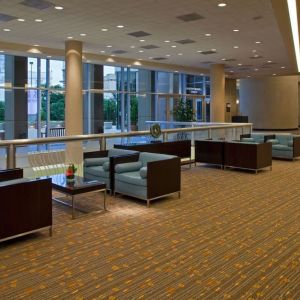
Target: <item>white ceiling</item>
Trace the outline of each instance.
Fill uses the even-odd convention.
[[[227,72],[233,72],[234,76],[285,74],[291,73],[292,69],[285,46],[274,16],[270,0],[142,0],[50,0],[53,4],[63,6],[65,10],[59,11],[52,8],[41,10],[20,5],[21,0],[0,0],[0,13],[6,14],[25,19],[25,23],[14,20],[7,22],[0,22],[0,41],[32,45],[37,44],[44,47],[63,49],[65,41],[69,35],[83,42],[85,52],[100,54],[101,49],[109,56],[115,50],[124,50],[128,52],[117,56],[136,59],[140,58],[150,61],[149,57],[163,57],[168,58],[160,63],[182,65],[190,67],[209,68],[210,64],[205,62],[218,63],[225,63]],[[184,22],[175,17],[183,14],[197,13],[205,19],[188,22]],[[136,38],[127,34],[136,31],[144,31],[152,34],[143,38]],[[193,39],[195,43],[183,45],[174,42],[182,39]],[[149,51],[139,47],[152,44],[160,47]],[[215,54],[205,55],[196,52],[217,49]],[[218,7],[219,2],[224,2],[228,5],[222,8]],[[42,23],[34,22],[36,18],[44,19]],[[10,28],[11,32],[4,32],[3,28]],[[260,58],[250,59],[255,55],[261,56]],[[121,30],[116,25],[125,25]],[[236,59],[226,62],[221,59]],[[80,36],[80,33],[87,33],[85,37]],[[107,32],[100,31],[107,27]],[[210,33],[210,38],[204,35]],[[233,29],[240,29],[234,33]],[[139,39],[146,39],[141,43]],[[164,43],[168,39],[171,43]],[[107,49],[106,45],[113,45]],[[139,50],[145,51],[140,54]]]

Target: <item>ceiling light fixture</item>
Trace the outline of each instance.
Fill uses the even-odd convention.
[[[86,36],[86,33],[81,33],[80,36]]]
[[[257,52],[255,51],[257,50],[252,50],[253,53]]]
[[[139,53],[143,53],[144,51],[143,50],[139,50]]]
[[[21,22],[25,22],[25,19],[21,18],[18,18],[17,21]]]
[[[4,51],[2,50],[0,50],[0,53],[4,53]]]
[[[129,47],[133,49],[137,47],[133,45]]]
[[[217,50],[213,48],[212,50],[211,48],[211,51],[215,51]]]
[[[212,35],[210,33],[206,33],[206,34],[204,35],[208,37]]]
[[[141,42],[145,42],[145,40],[143,39],[138,40]]]
[[[52,56],[48,55],[47,58],[52,58]]]
[[[35,22],[43,22],[43,20],[38,18],[36,20],[35,18]]]
[[[240,47],[238,46],[233,46],[234,49],[238,49]]]
[[[124,28],[124,25],[117,25],[117,28]]]
[[[168,43],[170,42],[170,40],[166,40],[163,42]]]
[[[261,41],[255,41],[256,44],[261,44]]]
[[[170,46],[173,48],[174,48],[178,47],[175,45]]]
[[[112,47],[112,45],[108,45],[105,47],[110,48]]]
[[[271,75],[275,76],[278,74],[274,73]]]
[[[257,67],[256,69],[255,67],[254,71],[258,71]]]
[[[101,31],[105,32],[109,30],[107,28],[103,28],[102,27]]]
[[[54,8],[57,10],[62,10],[65,9],[61,6],[55,6]]]
[[[228,5],[225,3],[219,3],[218,6],[220,7],[224,7]]]
[[[239,32],[239,29],[233,29],[233,32]]]
[[[285,69],[287,67],[283,66],[282,65],[281,69]]]
[[[67,39],[74,39],[72,38],[74,37],[71,36],[67,37]]]
[[[225,58],[220,59],[223,61],[224,61],[227,59]]]
[[[164,55],[167,57],[168,57],[172,56],[169,54]]]
[[[197,53],[202,53],[202,50],[198,50]]]
[[[105,51],[103,50],[101,50],[100,53],[105,53]]]
[[[241,62],[240,64],[239,62],[238,66],[242,66]]]
[[[12,29],[4,28],[3,31],[8,32],[12,31],[10,30]]]
[[[178,53],[179,56],[182,56],[184,54],[182,53]]]
[[[297,64],[298,72],[300,72],[300,59],[299,40],[299,35],[298,22],[297,9],[297,5],[296,0],[289,0],[287,1],[289,14],[291,27],[294,45],[296,60]]]
[[[36,44],[32,45],[35,47],[39,47],[41,45]]]
[[[270,60],[268,61],[266,62],[268,63],[272,63],[272,61]]]

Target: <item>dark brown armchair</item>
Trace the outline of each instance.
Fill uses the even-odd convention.
[[[36,179],[32,180],[23,178],[23,169],[12,169],[0,171],[0,242],[31,233],[44,229],[49,229],[50,236],[52,233],[52,196],[51,179]]]

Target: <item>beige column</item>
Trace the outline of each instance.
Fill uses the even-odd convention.
[[[225,78],[224,65],[222,64],[214,64],[216,65],[212,65],[210,72],[211,93],[210,116],[211,122],[225,122]]]
[[[234,116],[238,115],[237,105],[236,100],[237,102],[237,83],[236,79],[226,78],[225,81],[225,98],[226,106],[229,105],[230,107],[228,108],[226,107],[225,117],[225,121],[227,122],[231,122],[231,117]]]
[[[82,84],[83,86],[82,77],[82,42],[73,40],[75,41],[65,41],[65,59],[66,69],[65,73],[66,77],[66,82],[65,113],[65,119],[66,135],[78,135],[83,133],[83,105]],[[69,143],[67,146],[67,161],[73,163],[79,164],[82,160],[82,144],[78,142],[79,143]]]

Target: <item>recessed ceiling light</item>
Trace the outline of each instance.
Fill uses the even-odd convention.
[[[130,63],[128,66],[127,64],[127,67],[131,67]]]
[[[175,45],[170,46],[173,48],[174,48],[178,47]]]
[[[250,78],[252,76],[249,75],[246,77]]]
[[[133,49],[137,47],[133,45],[129,47]]]
[[[108,45],[105,47],[110,48],[112,47],[112,45]]]
[[[256,58],[260,55],[257,54],[255,54],[254,57]]]
[[[143,50],[139,50],[140,54],[141,53],[145,52]]]
[[[67,39],[74,39],[72,38],[74,37],[71,36],[67,37]]]
[[[178,53],[179,56],[182,56],[184,54],[182,53]]]
[[[148,59],[153,59],[153,57],[148,57]]]
[[[25,19],[21,18],[20,18],[16,20],[20,22],[25,22]]]
[[[141,58],[137,59],[140,61],[143,59]]]
[[[270,60],[268,60],[267,63],[272,63],[272,61]]]
[[[35,22],[43,22],[43,20],[38,18],[36,20],[35,18]]]
[[[101,31],[105,32],[109,30],[107,28],[103,28],[102,27]]]
[[[239,62],[238,66],[242,66],[241,62],[240,64]]]
[[[178,73],[178,71],[176,70],[173,72]]]
[[[228,4],[224,3],[219,3],[218,6],[220,7],[224,7]]]
[[[166,57],[170,57],[171,55],[170,54],[166,54]]]
[[[233,73],[235,71],[231,70],[230,73]]]
[[[141,42],[145,42],[145,40],[143,39],[138,40]]]
[[[205,73],[201,73],[200,76],[203,76],[204,74]]]
[[[224,61],[227,59],[225,58],[220,59],[223,61]]]
[[[239,32],[239,29],[233,29],[234,32]]]
[[[252,50],[253,53],[258,52],[256,50]]]
[[[256,69],[255,67],[254,71],[258,71],[257,67]]]
[[[103,50],[101,50],[100,53],[105,53],[105,51]]]
[[[256,44],[261,44],[261,41],[255,41]]]
[[[233,46],[234,49],[238,49],[240,47],[238,46]]]
[[[281,69],[285,69],[287,67],[283,66],[282,65]]]
[[[124,25],[117,25],[117,28],[124,28]]]
[[[4,53],[4,51],[2,50],[0,50],[0,53]]]
[[[54,8],[57,10],[62,10],[65,9],[61,6],[55,6]]]
[[[211,51],[215,51],[217,50],[213,48],[212,50],[211,48]]]
[[[86,33],[81,33],[80,36],[86,36]]]
[[[198,50],[197,53],[202,53],[202,50]]]
[[[115,54],[112,54],[109,56],[114,57],[115,57]]]
[[[4,28],[3,31],[8,32],[12,31],[10,30],[12,29]]]
[[[170,40],[166,40],[163,42],[168,43],[170,42]]]
[[[274,73],[271,75],[275,76],[278,74]]]
[[[210,33],[206,33],[206,34],[204,35],[208,37],[212,35]]]
[[[41,45],[36,44],[32,45],[35,47],[39,47]]]

